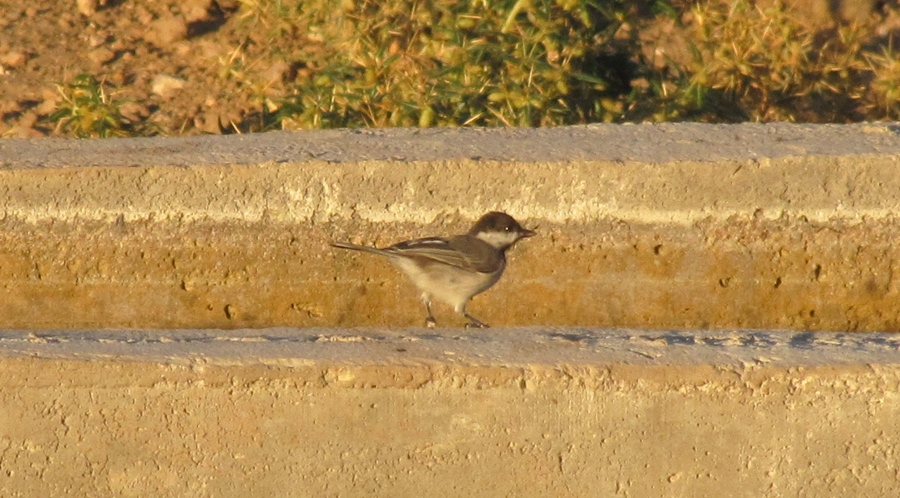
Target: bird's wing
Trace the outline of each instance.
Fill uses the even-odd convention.
[[[501,268],[502,264],[502,256],[485,243],[475,238],[463,235],[448,239],[444,238],[425,238],[402,242],[390,247],[384,250],[398,255],[429,260],[471,271],[482,273],[491,273]],[[466,251],[459,250],[465,242]]]

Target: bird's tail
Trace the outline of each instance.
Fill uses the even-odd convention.
[[[330,245],[334,247],[339,248],[358,251],[367,252],[384,256],[388,256],[391,255],[387,251],[373,247],[364,246],[343,242],[332,242]]]

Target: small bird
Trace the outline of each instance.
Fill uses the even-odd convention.
[[[469,320],[466,327],[489,327],[465,311],[467,303],[474,296],[488,289],[499,280],[506,266],[506,251],[520,239],[533,236],[536,232],[524,228],[510,215],[500,212],[489,212],[480,218],[466,234],[449,237],[433,237],[404,241],[383,249],[333,241],[333,247],[367,252],[388,257],[392,263],[408,276],[411,281],[421,292],[421,298],[427,309],[426,327],[434,327],[436,322],[431,309],[433,299],[449,304],[457,312]]]

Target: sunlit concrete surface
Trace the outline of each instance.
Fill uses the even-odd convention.
[[[0,140],[0,496],[747,496],[891,496],[898,483],[900,337],[898,269],[900,130],[894,123],[851,125],[605,125],[548,129],[335,131],[218,137],[88,140]],[[382,259],[331,249],[334,240],[382,246],[413,237],[464,232],[481,213],[503,209],[539,233],[510,250],[508,270],[498,285],[473,300],[468,311],[497,328],[468,331],[450,310],[435,308],[440,329],[423,329],[424,309],[401,275]]]
[[[746,331],[675,332],[654,330],[527,327],[470,331],[459,329],[292,329],[177,331],[0,331],[0,446],[0,493],[4,496],[484,496],[889,496],[897,487],[898,463],[894,451],[900,440],[900,334],[852,334]]]
[[[492,325],[549,325],[675,328],[761,328],[805,330],[900,331],[897,274],[900,197],[900,139],[897,124],[843,125],[605,125],[543,129],[448,129],[308,132],[219,137],[89,140],[2,140],[0,153],[0,327],[17,328],[219,328],[293,326],[421,326],[425,313],[402,278],[382,259],[339,251],[327,246],[333,240],[382,245],[414,237],[462,232],[485,211],[503,209],[539,233],[512,250],[508,272],[497,286],[474,300],[469,311]],[[458,326],[463,321],[438,308],[439,325]]]

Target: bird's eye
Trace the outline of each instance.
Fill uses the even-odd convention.
[[[505,231],[509,232],[511,228],[509,226],[505,226],[504,229]]]

